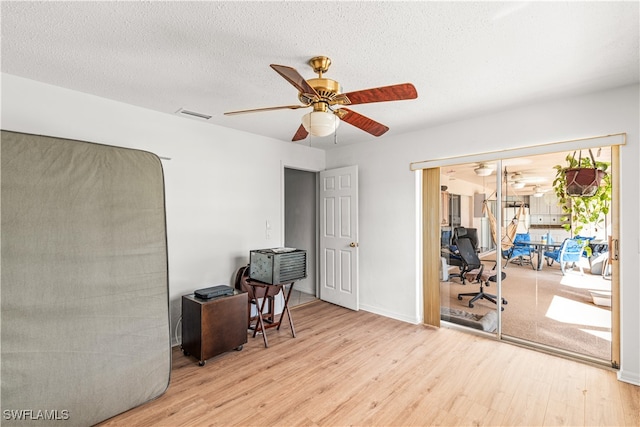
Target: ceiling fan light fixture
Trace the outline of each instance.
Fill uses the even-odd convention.
[[[480,166],[479,167],[474,169],[474,171],[478,176],[482,176],[482,177],[491,175],[491,174],[493,170],[489,167],[484,164],[480,164]]]
[[[302,126],[312,135],[322,137],[332,134],[338,127],[340,123],[340,119],[331,112],[319,111],[313,111],[302,116]]]
[[[514,189],[521,189],[525,187],[525,183],[523,182],[516,181],[511,184]]]
[[[541,197],[544,195],[544,191],[542,191],[542,190],[539,186],[535,186],[534,191],[535,192],[531,195],[534,197]]]

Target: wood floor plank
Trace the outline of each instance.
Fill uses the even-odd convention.
[[[637,387],[617,381],[615,372],[452,329],[413,325],[362,311],[356,312],[319,301],[292,309],[297,336],[293,338],[288,327],[267,330],[270,348],[265,348],[261,337],[250,337],[242,351],[232,351],[213,358],[200,368],[194,358],[184,356],[177,347],[173,351],[171,383],[166,393],[155,400],[103,422],[101,426],[331,426],[341,425],[384,426],[464,425],[491,426],[576,425],[637,426],[640,394]]]
[[[620,389],[620,394],[621,404],[623,408],[625,419],[625,425],[631,425],[640,426],[640,387],[634,386],[634,385],[622,382],[618,382],[617,384]]]
[[[606,380],[608,376],[609,372],[602,370],[588,370],[586,373],[585,400],[585,406],[589,408],[585,415],[585,425],[605,425],[606,420],[613,419],[624,419],[624,408],[619,403],[621,399],[620,390],[617,383]]]

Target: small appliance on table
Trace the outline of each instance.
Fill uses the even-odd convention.
[[[258,332],[262,332],[265,347],[269,347],[266,335],[266,329],[275,327],[279,330],[285,313],[287,314],[293,338],[295,335],[295,331],[288,303],[295,281],[306,278],[307,272],[306,251],[294,248],[270,248],[250,251],[249,277],[244,280],[250,301],[254,303],[257,309],[256,324],[250,326],[254,331],[254,338]],[[274,317],[271,309],[271,321],[266,320],[263,315],[266,302],[273,305],[273,298],[282,291],[284,298],[284,307],[277,322],[273,321]],[[286,296],[283,289],[286,285],[290,285]]]

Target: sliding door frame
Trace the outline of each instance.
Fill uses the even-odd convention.
[[[440,167],[422,170],[422,213],[423,227],[422,231],[423,253],[421,260],[423,267],[422,273],[423,281],[423,302],[424,324],[440,328],[440,288],[439,284],[440,238]]]
[[[619,242],[619,237],[621,236],[620,221],[620,145],[613,145],[611,153],[612,186],[611,217],[612,221],[612,231],[609,249],[609,263],[612,273],[611,281],[612,305],[612,337],[611,360],[613,368],[619,369],[620,365],[620,332],[621,328],[620,317],[620,269],[618,252]]]
[[[620,133],[537,145],[508,150],[473,154],[414,162],[410,164],[410,170],[422,172],[422,245],[422,255],[420,259],[422,267],[423,324],[440,327],[440,283],[438,262],[440,258],[439,246],[440,236],[439,210],[440,202],[440,168],[454,164],[495,161],[501,164],[502,160],[518,157],[532,156],[549,153],[594,148],[602,146],[611,146],[612,181],[613,185],[611,213],[612,228],[610,254],[610,263],[612,270],[612,329],[611,366],[618,369],[620,362],[620,276],[617,250],[621,234],[620,225],[620,172],[619,145],[626,145],[626,133]],[[498,326],[497,339],[502,340],[500,311],[498,309]],[[497,216],[498,235],[500,235],[501,218]],[[501,180],[497,183],[498,197],[501,193]],[[501,213],[499,208],[497,214]]]

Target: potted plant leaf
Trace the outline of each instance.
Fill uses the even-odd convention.
[[[567,164],[554,166],[557,172],[553,184],[554,191],[565,216],[561,220],[566,223],[562,226],[566,231],[571,231],[573,235],[578,235],[587,226],[593,227],[592,232],[597,233],[599,227],[603,225],[606,233],[606,217],[610,210],[611,194],[611,175],[607,173],[610,163],[596,161],[589,149],[590,157],[578,156],[577,160],[574,153],[566,157]]]

